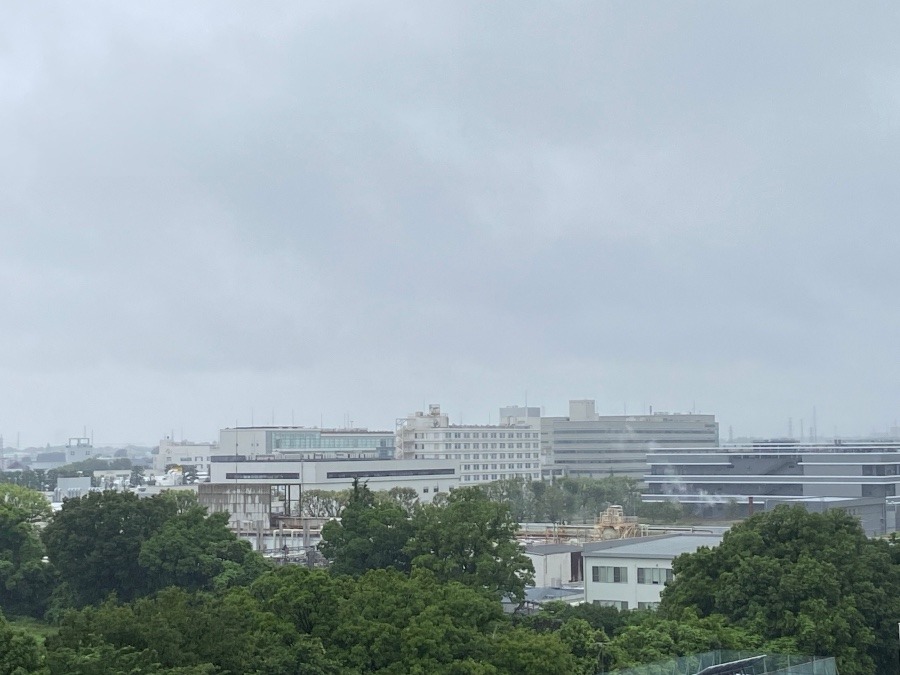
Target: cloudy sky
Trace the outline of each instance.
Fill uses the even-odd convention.
[[[393,427],[394,420],[435,401],[462,422],[496,422],[498,406],[526,402],[565,415],[569,398],[595,398],[601,413],[691,409],[718,414],[723,434],[773,436],[810,424],[815,405],[821,435],[884,432],[900,415],[900,12],[895,3],[545,2],[467,3],[212,2],[4,3],[0,8],[0,430],[8,446],[58,443],[92,429],[97,443],[153,443],[170,432],[193,440],[214,439],[222,426],[263,422]]]

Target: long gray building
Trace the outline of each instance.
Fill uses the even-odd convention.
[[[644,499],[651,501],[674,500],[684,503],[707,504],[719,502],[748,503],[751,497],[760,504],[769,499],[797,498],[890,498],[900,494],[900,441],[836,441],[812,443],[789,440],[776,440],[712,448],[703,447],[657,450],[648,455]]]
[[[542,453],[549,462],[544,468],[544,477],[566,474],[575,477],[601,478],[612,475],[642,479],[646,472],[647,453],[660,448],[718,447],[719,441],[719,429],[714,415],[702,414],[683,414],[658,412],[642,415],[601,416],[596,413],[594,400],[574,400],[569,402],[569,415],[565,417],[541,417],[541,441]]]

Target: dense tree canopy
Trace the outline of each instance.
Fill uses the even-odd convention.
[[[367,486],[358,482],[354,486],[346,506],[341,513],[341,520],[327,522],[322,531],[322,542],[318,548],[330,560],[336,573],[358,575],[372,569],[394,568],[403,571],[410,571],[410,556],[403,550],[414,531],[406,513],[400,505],[391,501],[377,500]]]
[[[156,597],[141,599],[131,604],[118,605],[111,601],[67,616],[63,621],[58,635],[47,639],[48,659],[53,675],[67,675],[78,672],[201,673],[225,673],[237,675],[251,673],[278,675],[288,673],[315,675],[339,672],[327,661],[321,642],[296,633],[288,622],[266,611],[244,589],[236,589],[220,595],[194,594],[173,588],[160,592]],[[88,669],[92,664],[103,665],[101,658],[132,667],[122,671],[117,669],[95,670]]]
[[[550,483],[543,481],[532,481],[524,479],[503,479],[479,486],[491,499],[505,504],[509,507],[512,517],[518,522],[588,523],[593,521],[611,504],[622,505],[627,515],[639,516],[642,522],[672,523],[679,519],[683,512],[682,506],[674,502],[649,503],[641,502],[639,483],[633,479],[620,476],[609,476],[601,479],[577,478],[559,478]]]
[[[290,617],[298,631],[322,642],[329,658],[340,663],[342,673],[426,673],[541,674],[549,672],[577,672],[578,661],[559,637],[515,629],[504,614],[499,602],[483,593],[457,582],[442,583],[428,570],[418,570],[407,576],[393,569],[372,570],[357,578],[337,577],[325,572],[287,566],[259,579],[252,588],[253,594],[261,600],[264,608],[281,617]]]
[[[47,608],[56,578],[55,570],[43,561],[44,549],[34,525],[30,522],[36,513],[28,498],[21,500],[0,502],[0,608],[8,614],[42,616]]]
[[[445,505],[428,504],[417,510],[412,519],[414,534],[404,549],[411,556],[413,568],[430,569],[442,581],[457,581],[499,595],[508,595],[523,600],[525,586],[533,582],[533,567],[528,557],[523,554],[515,538],[518,526],[506,506],[490,499],[480,490],[473,488],[457,490],[450,494]]]
[[[896,634],[900,611],[900,568],[893,561],[890,543],[867,539],[857,520],[835,509],[824,514],[809,513],[801,507],[782,506],[769,513],[759,514],[732,528],[720,546],[677,558],[674,565],[675,582],[664,591],[661,612],[677,619],[685,608],[694,608],[703,616],[718,614],[768,640],[777,640],[783,651],[837,656],[841,675],[851,675],[889,672],[897,666]]]
[[[425,505],[403,504],[403,495],[387,499],[377,499],[365,485],[356,484],[339,521],[328,522],[323,529],[320,550],[331,562],[335,573],[359,575],[371,569],[393,568],[405,572],[419,568],[431,570],[440,581],[455,581],[488,591],[498,596],[508,595],[522,600],[525,586],[534,577],[530,561],[520,550],[515,539],[517,524],[511,517],[506,506],[491,500],[480,490],[473,488],[456,490],[443,501]]]
[[[25,514],[26,518],[29,522],[37,522],[47,520],[52,514],[50,503],[44,495],[33,489],[10,483],[0,483],[0,504],[14,508]]]
[[[240,541],[226,528],[227,514],[208,516],[193,496],[166,493],[143,500],[133,493],[107,491],[91,493],[83,498],[66,500],[43,533],[50,561],[59,572],[77,604],[97,603],[113,592],[122,600],[134,599],[169,585],[178,585],[190,589],[210,588],[218,579],[226,585],[240,582],[245,574],[249,583],[264,567],[258,556],[249,550],[249,545]]]
[[[47,672],[44,667],[44,650],[33,637],[11,627],[0,611],[0,675],[43,675]]]

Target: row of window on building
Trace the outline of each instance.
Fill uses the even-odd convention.
[[[473,465],[469,464],[464,464],[462,468],[463,471],[496,470],[507,470],[507,464],[500,463],[502,464],[480,464],[482,465],[476,464]],[[526,462],[524,463],[510,463],[508,466],[509,470],[516,469],[532,469],[532,462]]]
[[[628,568],[615,566],[592,566],[592,581],[599,583],[628,583]],[[637,584],[649,584],[660,585],[673,580],[673,573],[671,569],[663,568],[645,568],[639,567],[637,570]]]
[[[515,473],[502,475],[494,474],[481,474],[480,476],[480,480],[484,482],[491,481],[495,481],[501,478],[507,479],[510,478],[521,478],[537,480],[540,476],[538,473]],[[477,482],[479,478],[479,474],[471,475],[465,475],[461,477],[464,482]]]
[[[486,439],[506,438],[513,439],[531,438],[535,439],[539,438],[539,433],[535,432],[479,432],[441,432],[427,433],[415,433],[415,440],[424,439],[428,438],[438,440],[442,439],[446,440],[455,439],[475,439],[479,438]]]
[[[470,450],[505,449],[539,449],[539,444],[527,442],[509,443],[499,442],[501,443],[443,443],[443,450],[457,449]],[[428,443],[414,443],[414,449],[421,450],[428,449],[435,450],[440,450],[440,443],[434,444],[434,448]]]
[[[594,600],[592,604],[608,607],[612,607],[622,611],[629,610],[629,601],[614,601]],[[636,607],[640,610],[657,610],[660,604],[659,602],[638,602]]]

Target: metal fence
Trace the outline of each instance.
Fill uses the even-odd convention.
[[[610,672],[603,675],[696,675],[705,669],[756,657],[763,657],[750,664],[739,666],[737,670],[722,671],[736,675],[839,675],[833,658],[822,658],[811,656],[775,654],[765,654],[758,652],[718,650]]]

